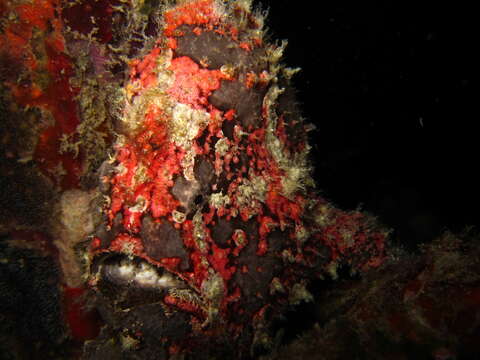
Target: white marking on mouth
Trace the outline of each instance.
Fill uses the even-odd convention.
[[[120,263],[111,263],[103,264],[101,270],[103,275],[110,281],[119,285],[135,285],[146,288],[159,288],[163,289],[174,288],[181,288],[185,287],[184,282],[177,278],[172,274],[157,268],[145,262],[136,263],[123,258]]]
[[[132,279],[134,276],[134,268],[133,264],[125,262],[122,262],[122,264],[116,268],[119,276],[126,279],[128,278]],[[111,271],[115,271],[115,265],[107,265]]]

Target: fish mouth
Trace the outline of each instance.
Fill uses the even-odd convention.
[[[155,266],[144,260],[138,257],[129,257],[125,255],[113,255],[106,258],[100,263],[97,272],[100,276],[100,278],[105,279],[117,285],[125,285],[148,289],[166,290],[174,288],[188,288],[187,283],[171,272],[163,268]]]
[[[185,281],[173,273],[164,268],[156,266],[139,257],[132,257],[122,254],[106,254],[96,257],[92,263],[91,269],[92,279],[94,279],[94,288],[99,294],[103,298],[116,307],[124,310],[144,305],[161,302],[166,296],[173,293],[184,292],[192,294],[195,298],[199,298],[197,292]]]

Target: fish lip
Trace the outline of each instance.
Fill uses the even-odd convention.
[[[138,256],[130,256],[120,253],[111,253],[107,254],[102,254],[93,259],[89,274],[98,280],[107,281],[118,286],[130,286],[147,289],[163,291],[173,289],[189,289],[196,292],[187,282],[175,273],[161,266],[154,264],[143,258]]]
[[[205,320],[206,316],[204,310],[207,305],[200,292],[176,274],[161,266],[154,265],[144,258],[136,256],[128,256],[122,253],[104,253],[93,260],[91,266],[92,270],[91,275],[95,280],[94,289],[102,298],[106,299],[120,309],[129,311],[144,305],[162,303],[162,306],[169,311],[174,312],[178,311],[188,313],[201,319]],[[166,276],[172,283],[159,285],[158,283],[154,285],[147,283],[140,283],[134,279],[114,278],[119,275],[117,271],[123,260],[125,266],[135,266],[140,270],[142,265],[147,265],[147,269],[156,271],[158,276]],[[137,303],[135,299],[133,304],[128,300],[130,296],[134,296],[137,291],[145,291],[153,297],[145,302]],[[184,310],[187,308],[178,305],[174,302],[168,304],[167,298],[179,300],[189,304],[194,308],[198,308],[198,311]],[[117,289],[112,292],[112,288]]]

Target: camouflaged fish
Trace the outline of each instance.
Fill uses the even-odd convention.
[[[279,319],[289,309],[304,301],[314,301],[308,289],[312,279],[336,275],[336,268],[344,263],[359,273],[378,266],[384,261],[387,232],[361,211],[343,212],[321,198],[310,175],[308,133],[312,127],[301,117],[290,81],[298,69],[286,67],[281,61],[286,42],[270,42],[264,31],[264,12],[252,9],[251,1],[190,0],[173,2],[79,2],[64,6],[62,13],[68,54],[75,60],[75,72],[69,81],[78,89],[68,96],[78,98],[79,118],[75,132],[62,135],[60,153],[74,153],[81,166],[66,170],[66,160],[48,173],[56,176],[82,172],[76,188],[59,192],[53,235],[65,284],[71,288],[87,288],[88,304],[98,310],[103,324],[100,334],[84,344],[85,359],[125,358],[140,359],[249,359],[269,351],[275,346]],[[80,11],[104,11],[105,16],[93,21],[87,37],[82,31],[89,20],[77,16]],[[150,23],[144,22],[145,14],[154,14]],[[108,26],[101,22],[105,17],[111,20]],[[46,110],[57,109],[53,101]]]

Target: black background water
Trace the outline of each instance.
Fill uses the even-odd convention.
[[[477,64],[474,55],[478,43],[473,6],[455,2],[440,3],[392,1],[373,2],[343,1],[301,1],[277,0],[261,2],[270,10],[267,23],[273,38],[289,39],[285,62],[290,66],[303,68],[295,81],[304,116],[318,128],[312,136],[316,183],[325,196],[344,209],[353,209],[361,204],[363,209],[377,215],[386,225],[395,229],[394,238],[408,248],[415,248],[416,244],[430,240],[444,230],[461,231],[465,226],[478,224],[478,206],[480,199],[478,167],[479,160],[477,123],[479,119],[477,85],[473,77]]]

